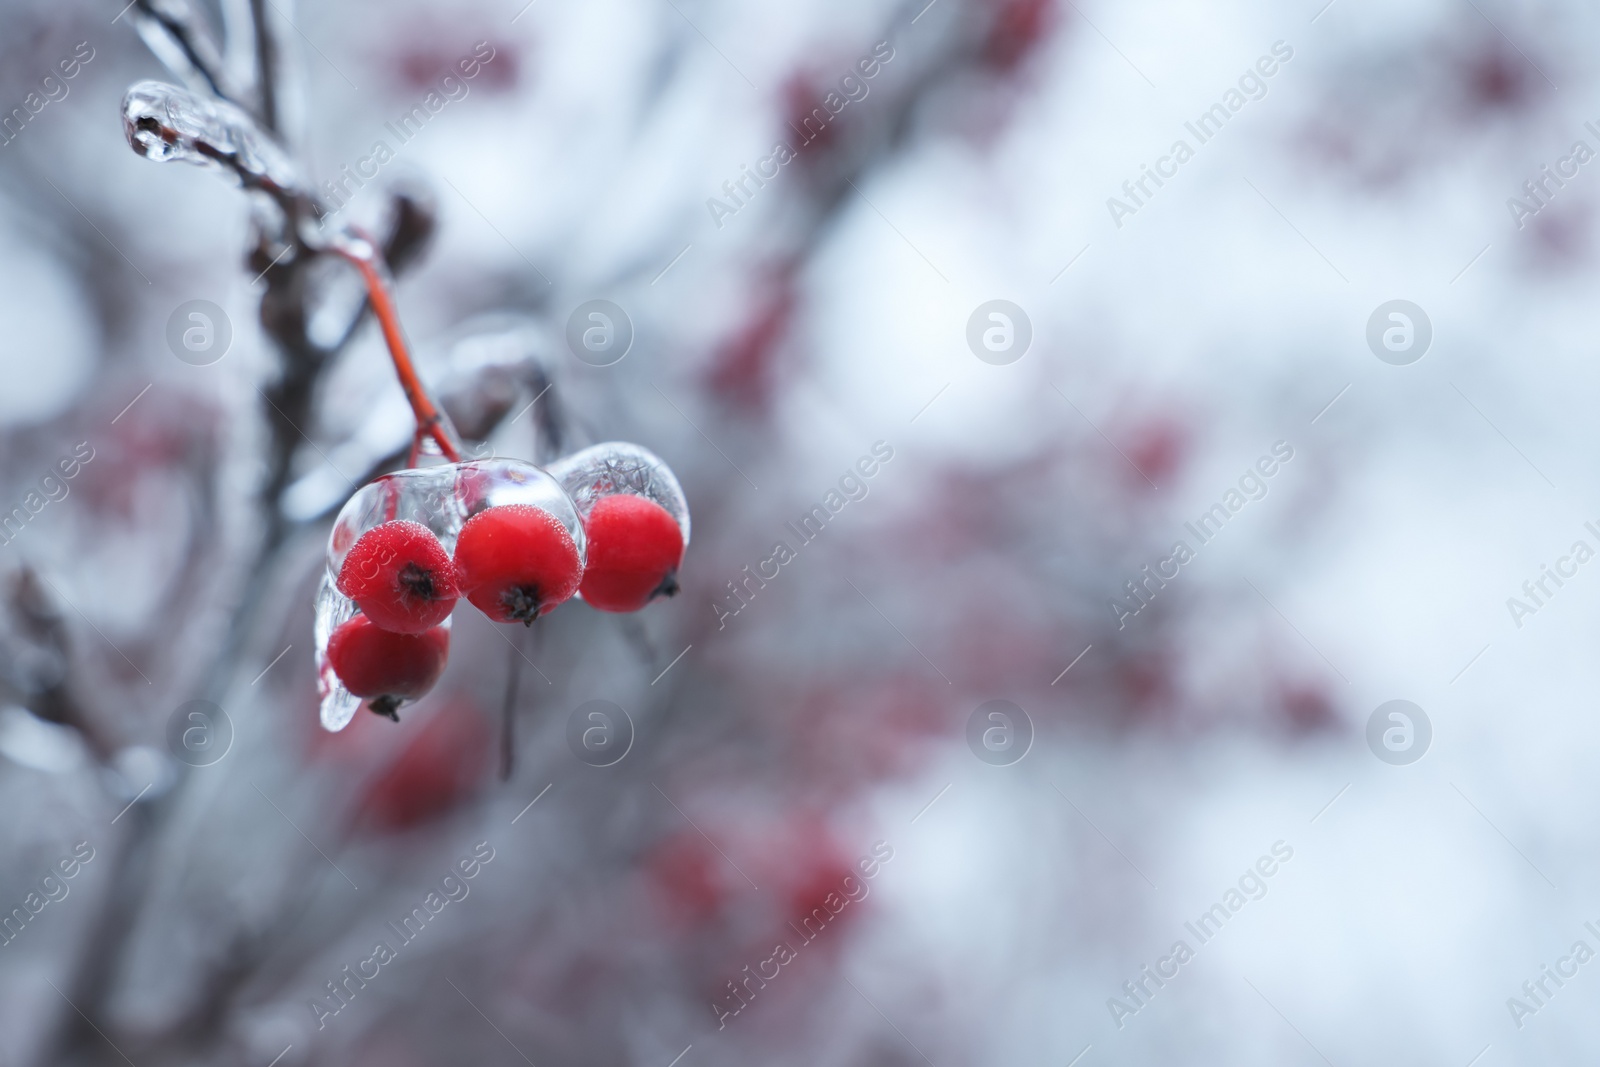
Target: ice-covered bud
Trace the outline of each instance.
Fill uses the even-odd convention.
[[[483,442],[507,419],[520,423],[526,419],[538,434],[538,459],[559,454],[562,447],[562,422],[559,397],[548,370],[550,343],[546,330],[534,321],[518,317],[497,317],[472,324],[471,330],[450,344],[437,390],[440,406],[451,415],[464,438]]]

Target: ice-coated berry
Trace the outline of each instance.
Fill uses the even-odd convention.
[[[371,700],[369,707],[374,711],[398,720],[396,709],[402,701],[419,698],[431,690],[446,666],[449,646],[449,629],[439,625],[419,634],[397,633],[377,627],[367,616],[356,615],[336,628],[329,639],[327,650],[328,661],[344,687],[354,696]]]
[[[584,571],[579,546],[565,525],[543,508],[529,504],[506,504],[487,508],[468,519],[462,527],[456,543],[455,562],[459,587],[468,600],[494,621],[528,623],[574,596]]]
[[[619,494],[600,498],[589,512],[585,526],[588,544],[588,563],[579,588],[584,601],[596,609],[611,612],[637,611],[657,596],[672,596],[678,591],[677,571],[682,562],[685,547],[682,532],[673,517],[660,505],[639,495]]]
[[[452,561],[434,533],[420,523],[406,520],[390,520],[368,530],[352,545],[338,572],[337,588],[352,599],[375,626],[401,634],[422,634],[440,623],[450,614],[460,594]]]
[[[657,596],[674,594],[678,588],[677,575],[689,541],[690,519],[682,489],[669,467],[649,450],[628,442],[607,442],[564,457],[551,465],[550,472],[572,498],[584,528],[587,550],[585,575],[579,591],[583,600],[600,611],[621,612],[637,611]]]

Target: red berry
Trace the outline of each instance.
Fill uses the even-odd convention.
[[[421,634],[440,623],[450,614],[460,594],[451,560],[433,533],[420,523],[393,519],[368,530],[353,544],[340,569],[337,581],[338,590],[353,600],[374,625],[400,634]]]
[[[675,572],[681,564],[685,546],[680,527],[667,510],[651,500],[630,494],[618,494],[600,498],[590,511],[585,527],[587,542],[587,565],[579,591],[585,601],[598,610],[614,612],[636,612],[657,595],[673,595],[679,590]]]
[[[328,661],[344,686],[356,697],[372,699],[371,710],[398,720],[395,710],[402,700],[420,698],[432,688],[445,668],[449,646],[449,630],[443,627],[436,627],[421,634],[396,633],[380,628],[364,615],[357,615],[340,625],[330,636],[327,651]]]
[[[509,504],[488,508],[469,519],[463,526],[456,544],[455,558],[459,587],[468,600],[496,622],[531,622],[568,599],[576,592],[583,573],[576,542],[565,526],[543,508],[526,504]]]

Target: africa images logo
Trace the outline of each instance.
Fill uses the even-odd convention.
[[[1262,855],[1223,893],[1222,897],[1193,922],[1185,922],[1184,926],[1200,947],[1215,939],[1229,920],[1243,910],[1249,902],[1263,899],[1269,891],[1268,881],[1294,856],[1294,848],[1281,839],[1271,844],[1270,855]],[[1126,1026],[1126,1019],[1137,1014],[1147,1007],[1157,992],[1181,973],[1181,968],[1195,957],[1197,950],[1181,938],[1174,942],[1168,954],[1156,959],[1153,970],[1150,965],[1143,966],[1138,975],[1122,984],[1123,997],[1111,996],[1106,1002],[1108,1011],[1119,1030]]]
[[[874,45],[869,55],[863,57],[839,79],[837,91],[830,89],[819,104],[801,118],[801,126],[790,125],[799,136],[797,146],[783,141],[775,143],[770,153],[758,160],[754,169],[741,163],[739,176],[723,182],[722,191],[727,198],[709,197],[705,203],[711,218],[719,230],[723,228],[725,219],[737,214],[753,200],[757,192],[779,176],[783,167],[799,157],[799,152],[819,139],[850,103],[863,101],[871,91],[869,84],[896,55],[894,48],[885,39]]]
[[[1223,527],[1250,502],[1262,499],[1270,492],[1269,480],[1295,456],[1294,448],[1286,441],[1281,440],[1273,444],[1270,455],[1263,455],[1240,476],[1237,488],[1228,488],[1219,502],[1213,504],[1194,521],[1185,523],[1185,530],[1196,540],[1193,548],[1182,537],[1173,544],[1170,554],[1153,565],[1145,564],[1138,577],[1123,582],[1128,599],[1108,598],[1108,604],[1121,630],[1126,626],[1127,620],[1137,615],[1152,603],[1157,594],[1181,574],[1181,568],[1197,557],[1199,549],[1213,541]]]
[[[464,901],[471,892],[470,883],[497,854],[487,841],[477,843],[470,855],[457,861],[426,895],[396,922],[389,921],[385,928],[393,933],[393,944],[388,936],[376,942],[370,956],[360,959],[354,967],[344,966],[338,976],[325,982],[326,994],[308,1001],[319,1030],[324,1029],[329,1018],[339,1015],[369,983],[377,979],[384,968],[399,958],[400,952],[421,935],[449,904]]]
[[[728,595],[723,598],[723,603],[712,602],[720,630],[725,628],[727,619],[737,615],[753,601],[758,591],[780,575],[783,567],[799,557],[799,550],[817,538],[832,519],[842,512],[848,503],[866,499],[870,490],[867,480],[875,476],[895,455],[893,447],[883,439],[871,445],[870,455],[864,455],[838,479],[837,488],[829,488],[821,503],[814,505],[795,522],[785,522],[785,532],[794,536],[794,548],[785,540],[776,541],[769,556],[756,563],[754,573],[748,564],[741,571],[743,579],[727,581]]]
[[[853,873],[843,876],[836,890],[831,888],[797,926],[792,920],[787,925],[799,937],[797,948],[786,938],[777,942],[771,955],[756,964],[753,972],[748,964],[741,971],[743,978],[726,982],[728,994],[712,1001],[711,1008],[721,1030],[726,1028],[727,1020],[739,1014],[754,1001],[758,992],[781,974],[782,968],[799,958],[799,952],[818,937],[850,904],[863,902],[870,893],[870,882],[895,855],[893,847],[882,839],[873,844],[870,855],[861,857],[856,865],[860,878]]]
[[[1231,87],[1224,92],[1219,102],[1213,104],[1195,119],[1184,123],[1186,129],[1195,139],[1196,145],[1204,145],[1220,133],[1224,125],[1249,102],[1263,99],[1269,93],[1267,80],[1294,56],[1294,50],[1284,40],[1272,43],[1270,55],[1263,55],[1237,79],[1237,87]],[[1141,175],[1123,182],[1122,191],[1127,200],[1109,197],[1106,205],[1116,229],[1122,229],[1124,217],[1134,215],[1153,198],[1154,193],[1179,174],[1180,167],[1195,157],[1196,149],[1185,138],[1179,138],[1171,146],[1168,153],[1157,158],[1153,168],[1148,164],[1141,164]]]

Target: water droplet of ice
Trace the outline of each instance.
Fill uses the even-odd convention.
[[[181,160],[225,172],[248,187],[294,191],[301,184],[294,166],[276,142],[243,110],[225,102],[205,99],[176,86],[146,79],[131,86],[123,97],[123,126],[130,146],[138,153],[155,161]]]

